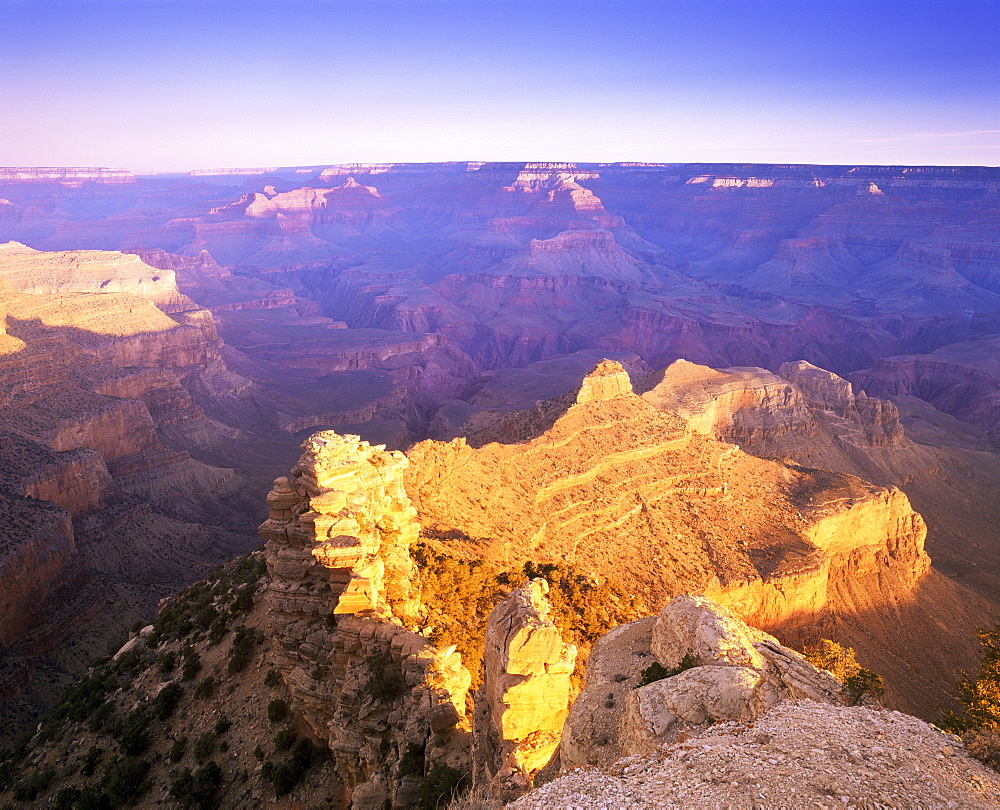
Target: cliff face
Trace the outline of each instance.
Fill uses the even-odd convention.
[[[0,494],[0,630],[0,650],[9,646],[18,638],[37,626],[47,599],[67,576],[67,569],[78,561],[69,513],[45,501]]]
[[[882,397],[915,396],[928,402],[937,409],[978,427],[990,437],[995,437],[1000,423],[1000,370],[996,359],[1000,344],[1000,338],[991,337],[945,346],[928,354],[882,358],[872,368],[852,374],[851,380]]]
[[[409,547],[419,531],[416,514],[402,486],[406,457],[360,441],[357,437],[326,432],[312,435],[291,479],[279,478],[268,497],[270,517],[261,527],[271,581],[268,592],[273,631],[279,643],[282,676],[316,735],[327,741],[336,759],[336,771],[355,807],[378,808],[389,802],[398,805],[413,804],[424,772],[400,772],[402,758],[417,751],[428,766],[441,763],[468,773],[470,720],[466,716],[466,698],[471,678],[454,649],[439,650],[415,631],[419,600]]]
[[[476,449],[460,438],[449,443],[424,442],[411,449],[407,487],[423,520],[458,529],[469,537],[490,539],[482,553],[504,559],[560,560],[587,565],[600,574],[623,576],[658,604],[678,593],[697,589],[741,602],[747,617],[767,627],[812,618],[835,605],[832,581],[868,573],[878,565],[900,574],[903,589],[918,581],[927,569],[923,524],[900,491],[868,485],[848,476],[828,474],[760,459],[691,429],[677,411],[666,412],[633,393],[626,373],[618,364],[602,363],[585,379],[576,397],[551,400],[554,416],[518,444],[490,443]],[[755,598],[742,601],[737,594],[752,590]],[[537,414],[525,414],[529,427]]]
[[[484,657],[485,679],[483,688],[477,698],[485,704],[476,715],[473,761],[482,776],[507,790],[518,791],[530,786],[536,773],[549,765],[558,748],[572,695],[571,682],[577,651],[574,645],[564,643],[559,631],[549,617],[548,584],[544,579],[535,579],[517,588],[491,612],[486,627]]]

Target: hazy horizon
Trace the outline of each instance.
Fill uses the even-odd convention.
[[[5,80],[0,99],[7,114],[0,123],[0,162],[10,166],[109,166],[150,173],[225,167],[475,161],[860,164],[997,166],[1000,157],[1000,4],[987,0],[953,2],[822,0],[809,4],[788,0],[751,4],[721,0],[650,2],[591,0],[306,0],[234,3],[229,0],[0,0],[0,18],[7,41],[0,57]]]

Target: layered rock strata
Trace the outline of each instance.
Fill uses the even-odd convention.
[[[415,512],[402,486],[407,459],[400,453],[328,431],[312,435],[291,478],[279,478],[268,497],[270,516],[260,528],[271,578],[268,594],[273,632],[279,644],[282,676],[314,734],[329,744],[336,761],[336,771],[355,808],[414,805],[425,771],[438,763],[468,773],[470,722],[466,715],[466,697],[472,679],[454,648],[439,650],[415,630],[419,604],[414,568],[408,549],[419,532]]]
[[[406,487],[423,519],[459,530],[469,537],[490,539],[475,552],[504,559],[549,560],[588,565],[599,575],[621,577],[662,605],[679,592],[701,591],[739,605],[743,616],[768,627],[806,621],[837,606],[836,581],[867,576],[867,587],[908,590],[925,574],[929,563],[923,550],[924,524],[898,489],[873,486],[854,478],[756,458],[693,429],[678,411],[667,411],[634,394],[622,366],[602,361],[575,392],[544,403],[521,415],[524,432],[518,441],[473,447],[464,440],[419,443],[411,450]]]
[[[574,645],[564,643],[558,629],[549,617],[548,582],[536,578],[516,589],[490,613],[487,623],[484,656],[485,678],[482,697],[486,704],[482,714],[477,713],[474,752],[476,767],[485,769],[490,779],[507,790],[522,790],[530,786],[536,773],[547,766],[558,748],[571,697],[571,682],[577,651]]]

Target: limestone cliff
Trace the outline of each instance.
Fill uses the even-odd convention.
[[[521,790],[530,786],[536,773],[547,766],[558,748],[571,697],[571,678],[577,653],[576,646],[564,643],[558,629],[549,618],[548,585],[544,579],[534,579],[516,589],[491,612],[487,623],[484,654],[485,680],[482,692],[477,697],[486,704],[476,714],[474,750],[474,766],[506,790]]]
[[[415,803],[424,773],[438,763],[468,773],[470,722],[466,715],[466,697],[472,679],[454,648],[439,650],[415,631],[419,600],[409,546],[419,531],[416,514],[402,486],[406,457],[352,437],[325,431],[311,436],[291,479],[279,478],[268,497],[270,517],[261,527],[271,579],[268,596],[273,633],[279,643],[282,677],[315,735],[327,741],[335,757],[337,774],[355,807],[380,808],[388,801],[400,807]],[[405,756],[424,763],[418,770],[401,766]]]

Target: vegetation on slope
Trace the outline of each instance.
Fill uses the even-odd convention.
[[[862,667],[856,658],[856,654],[853,648],[843,646],[829,639],[821,639],[816,646],[804,652],[806,659],[819,669],[828,671],[843,683],[848,695],[852,700],[854,705],[859,705],[868,700],[879,702],[886,690],[883,680],[880,675],[869,669]]]
[[[940,725],[947,730],[962,735],[971,754],[993,768],[1000,770],[1000,623],[991,629],[977,632],[984,648],[978,674],[974,676],[964,672],[957,686],[957,694],[964,708],[960,713],[946,712]]]
[[[27,733],[0,755],[0,801],[37,802],[60,808],[117,808],[148,801],[167,802],[185,808],[208,808],[239,803],[244,795],[251,803],[291,793],[328,753],[295,730],[280,677],[263,665],[268,647],[259,626],[265,611],[260,599],[266,571],[262,555],[255,553],[214,568],[207,579],[187,588],[162,609],[143,639],[136,632],[127,651],[95,661],[85,677],[71,688],[35,731]]]
[[[420,570],[422,587],[422,601],[426,611],[425,624],[430,630],[430,637],[439,647],[455,643],[465,665],[473,675],[473,689],[482,683],[482,660],[487,616],[495,606],[526,579],[545,578],[550,588],[548,596],[553,608],[551,617],[566,641],[576,644],[580,652],[577,658],[575,677],[581,678],[589,650],[598,639],[613,627],[646,616],[649,612],[640,599],[612,580],[598,581],[567,565],[526,563],[518,567],[506,567],[495,563],[450,556],[447,552],[419,542],[410,550]]]

